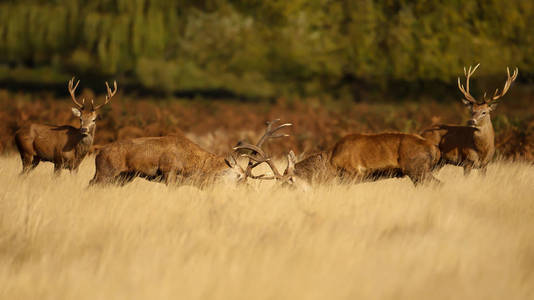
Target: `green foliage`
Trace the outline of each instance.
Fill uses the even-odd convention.
[[[239,95],[267,97],[291,94],[305,96],[325,94],[336,96],[350,92],[355,82],[386,88],[392,82],[418,83],[428,81],[452,84],[463,66],[482,62],[484,75],[491,76],[501,75],[506,65],[517,65],[525,76],[534,66],[534,2],[520,0],[464,1],[346,0],[340,1],[318,0],[183,0],[179,1],[157,0],[51,0],[5,1],[0,7],[0,77],[5,78],[22,69],[36,70],[30,79],[40,81],[50,80],[41,70],[49,68],[56,78],[68,78],[72,73],[121,78],[161,92],[225,90]]]

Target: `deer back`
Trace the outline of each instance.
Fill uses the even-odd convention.
[[[399,133],[382,133],[380,134],[353,134],[345,137],[338,142],[333,148],[331,161],[332,167],[355,173],[367,173],[382,170],[389,170],[400,169],[405,170],[418,168],[417,163],[425,164],[426,169],[429,165],[437,163],[439,159],[439,149],[418,135]]]
[[[98,156],[100,156],[107,161],[107,164],[122,172],[138,172],[150,174],[155,172],[160,169],[177,169],[184,173],[192,173],[210,167],[214,161],[217,162],[217,167],[224,168],[224,159],[217,160],[215,155],[206,151],[196,144],[182,136],[165,136],[163,137],[147,137],[123,140],[112,143],[102,148]]]
[[[394,134],[352,134],[341,139],[333,148],[331,162],[333,167],[340,169],[358,170],[394,168],[398,166],[399,136]]]

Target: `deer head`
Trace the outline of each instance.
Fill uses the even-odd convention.
[[[242,156],[248,157],[252,164],[252,169],[260,164],[265,163],[269,166],[273,174],[268,176],[265,174],[257,175],[252,175],[251,173],[247,173],[247,177],[250,177],[254,179],[269,180],[277,180],[281,185],[285,187],[300,188],[306,191],[309,187],[308,184],[295,175],[295,171],[296,157],[292,150],[290,151],[287,157],[287,166],[283,174],[280,173],[271,158],[267,156],[263,150],[255,145],[244,143],[233,149],[240,150],[244,149],[252,151],[253,154],[242,154]]]
[[[68,82],[68,88],[71,98],[75,105],[72,109],[73,114],[80,119],[80,126],[79,130],[82,135],[85,136],[89,135],[94,129],[96,124],[95,123],[97,116],[97,112],[103,105],[107,104],[117,91],[117,84],[114,80],[114,90],[112,91],[106,81],[105,84],[107,89],[107,93],[106,98],[104,103],[99,105],[94,106],[94,99],[91,99],[90,103],[90,107],[86,107],[85,102],[85,98],[82,98],[81,103],[76,100],[75,92],[78,85],[80,81],[78,80],[74,86],[74,77]]]
[[[224,170],[220,176],[223,182],[232,183],[244,183],[247,177],[246,172],[238,163],[234,154],[230,154],[225,158],[225,162],[229,169]]]
[[[280,138],[290,136],[287,134],[277,134],[278,131],[293,125],[289,123],[282,124],[273,128],[273,126],[281,120],[276,118],[275,120],[266,122],[267,127],[263,135],[255,145],[247,143],[240,142],[237,146],[233,148],[235,152],[239,153],[242,150],[249,150],[250,154],[247,153],[240,155],[249,158],[249,162],[245,171],[245,176],[244,180],[249,177],[255,179],[274,179],[281,180],[282,177],[275,167],[273,162],[265,155],[265,153],[261,147],[268,139]],[[265,176],[264,174],[257,176],[252,174],[252,169],[263,163],[267,163],[275,174],[272,176]]]
[[[519,69],[515,68],[514,72],[511,76],[507,66],[507,79],[501,92],[497,88],[492,97],[488,97],[485,92],[482,101],[478,101],[470,94],[469,87],[469,81],[471,76],[481,64],[477,64],[473,69],[470,65],[469,69],[464,68],[464,73],[466,77],[466,85],[465,87],[461,84],[460,77],[458,77],[458,87],[465,97],[462,101],[468,108],[471,114],[471,118],[468,122],[468,125],[476,127],[488,121],[490,117],[490,112],[494,110],[497,106],[498,100],[506,94],[512,83],[517,77]]]

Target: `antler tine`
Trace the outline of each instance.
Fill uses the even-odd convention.
[[[96,106],[96,108],[92,102],[93,110],[97,110],[101,108],[103,106],[107,104],[116,93],[117,91],[117,83],[118,82],[114,81],[114,90],[112,91],[108,84],[107,80],[105,83],[107,91],[107,93],[105,98],[105,102],[102,104]]]
[[[469,72],[467,78],[466,86],[467,88],[468,93],[469,91],[469,80],[471,76],[476,70],[479,67],[480,63],[478,63],[473,69],[471,72],[471,65],[469,68]]]
[[[271,159],[264,156],[263,156],[259,158],[256,156],[251,155],[247,154],[242,154],[241,156],[249,158],[251,161],[255,161],[257,163],[252,164],[254,166],[256,166],[262,163],[267,163],[267,164],[270,168],[272,170],[273,174],[272,178],[268,177],[264,174],[257,176],[255,176],[251,174],[251,167],[250,171],[247,167],[246,174],[249,178],[250,177],[257,179],[279,179],[283,177],[280,173]],[[249,166],[251,166],[251,165],[250,163]]]
[[[460,77],[458,77],[458,86],[460,90],[464,95],[464,96],[468,101],[472,103],[476,103],[476,99],[470,94],[470,78],[474,73],[477,69],[479,67],[480,63],[473,68],[471,65],[467,71],[464,65],[464,73],[466,77],[466,85],[464,89],[464,87],[461,83]]]
[[[293,125],[289,123],[285,123],[280,125],[273,129],[273,125],[274,125],[280,121],[280,119],[276,119],[274,120],[266,122],[267,127],[263,135],[255,145],[248,143],[244,143],[233,148],[235,152],[244,149],[250,150],[253,152],[250,154],[244,154],[241,156],[249,158],[249,161],[245,173],[247,177],[258,179],[278,179],[283,178],[270,158],[266,155],[265,151],[261,148],[265,141],[270,138],[277,138],[290,136],[286,134],[274,134],[283,128],[288,127]],[[252,175],[252,169],[263,163],[267,163],[273,172],[274,176],[273,178],[262,175],[256,176]]]
[[[79,109],[83,109],[84,107],[84,100],[81,105],[76,99],[75,92],[75,91],[77,88],[80,81],[78,80],[75,86],[73,88],[73,84],[75,77],[73,77],[69,80],[68,85],[68,90],[74,103]]]
[[[117,90],[117,83],[115,79],[114,84],[114,90],[112,91],[109,86],[107,82],[107,80],[105,83],[107,91],[106,99],[106,103],[114,96]]]
[[[260,139],[257,144],[258,147],[261,147],[266,140],[270,138],[277,138],[290,136],[286,134],[276,135],[273,134],[275,133],[281,129],[287,127],[292,126],[292,124],[290,123],[285,123],[273,129],[272,128],[273,125],[280,121],[280,119],[274,119],[276,120],[266,122],[267,126],[266,130],[264,134]]]
[[[265,157],[266,157],[266,155],[264,151],[260,148],[258,146],[247,143],[242,143],[244,144],[234,147],[233,149],[237,151],[243,149],[252,150],[254,154],[254,152],[258,153],[260,156]]]
[[[498,92],[498,88],[496,91],[494,95],[487,103],[496,101],[497,100],[506,94],[510,87],[512,83],[513,82],[514,82],[517,77],[518,73],[518,68],[516,67],[512,76],[510,76],[510,72],[508,66],[507,68],[507,79],[503,88],[500,94]]]

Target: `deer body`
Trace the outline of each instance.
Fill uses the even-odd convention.
[[[27,172],[37,166],[40,161],[54,162],[56,173],[62,168],[66,168],[72,171],[76,171],[90,149],[94,138],[94,128],[84,135],[80,133],[79,129],[71,126],[56,126],[37,124],[30,124],[16,131],[15,137],[15,141],[23,163],[23,172]]]
[[[480,169],[484,175],[490,161],[493,157],[495,152],[495,135],[490,114],[497,107],[497,100],[506,94],[512,82],[516,79],[518,73],[517,68],[511,76],[508,68],[507,71],[508,78],[501,93],[497,89],[492,98],[487,98],[485,93],[482,101],[478,101],[469,93],[469,80],[471,75],[475,72],[479,65],[472,68],[464,71],[466,78],[466,88],[460,83],[460,78],[458,78],[458,85],[465,98],[462,101],[467,107],[472,115],[466,126],[458,125],[437,125],[424,131],[421,135],[439,148],[441,153],[441,160],[439,165],[450,164],[463,166],[465,175],[469,174],[473,168]]]
[[[310,155],[298,162],[294,162],[294,165],[292,173],[295,177],[300,179],[304,181],[308,184],[317,183],[324,183],[336,178],[337,174],[336,170],[331,163],[332,149],[316,153]],[[287,159],[290,160],[296,161],[295,160],[290,153],[290,158]],[[285,174],[287,177],[287,169]]]
[[[440,158],[440,153],[438,148],[419,136],[411,134],[397,133],[383,133],[379,134],[354,134],[346,136],[339,141],[329,150],[317,153],[297,162],[295,156],[291,150],[288,156],[288,165],[282,176],[261,148],[248,144],[240,147],[258,152],[258,156],[248,156],[258,163],[267,162],[273,171],[273,176],[265,179],[278,179],[284,184],[299,186],[305,188],[312,183],[320,183],[338,178],[353,181],[360,181],[370,178],[397,177],[408,176],[416,184],[425,181],[439,181],[431,175],[431,171]]]
[[[96,107],[91,99],[91,107],[85,107],[85,99],[80,104],[75,97],[75,90],[78,85],[79,81],[73,86],[74,78],[69,81],[69,91],[76,108],[72,108],[73,114],[80,119],[80,128],[66,125],[62,126],[58,126],[38,124],[29,124],[19,129],[15,135],[15,142],[21,157],[23,167],[21,175],[27,173],[34,169],[41,161],[45,161],[54,163],[54,174],[59,175],[61,169],[68,169],[71,171],[77,171],[80,164],[90,150],[93,143],[96,125],[95,121],[97,117],[97,110],[109,101],[117,91],[116,81],[114,84],[114,91],[111,90],[106,82],[108,92],[105,103],[97,106]]]
[[[464,166],[464,173],[468,174],[474,168],[481,169],[484,173],[487,166],[494,155],[495,151],[494,138],[494,130],[489,118],[485,125],[478,126],[438,125],[423,132],[422,136],[434,144],[438,146],[442,154],[441,158],[440,165],[446,164],[459,165]]]
[[[115,183],[126,184],[138,176],[153,181],[162,181],[167,184],[174,183],[180,179],[193,178],[197,176],[205,181],[221,178],[232,181],[238,181],[244,179],[244,173],[234,160],[229,160],[211,153],[205,150],[185,137],[179,135],[175,136],[153,137],[136,138],[118,141],[107,145],[100,149],[95,161],[96,167],[95,175],[89,184]]]
[[[435,180],[430,173],[433,167],[439,161],[439,150],[422,138],[413,134],[393,133],[382,133],[380,134],[354,134],[346,136],[335,145],[332,151],[331,164],[343,176],[348,176],[350,178],[360,180],[367,178],[382,177],[398,177],[407,176],[416,184],[422,181],[429,180]]]

